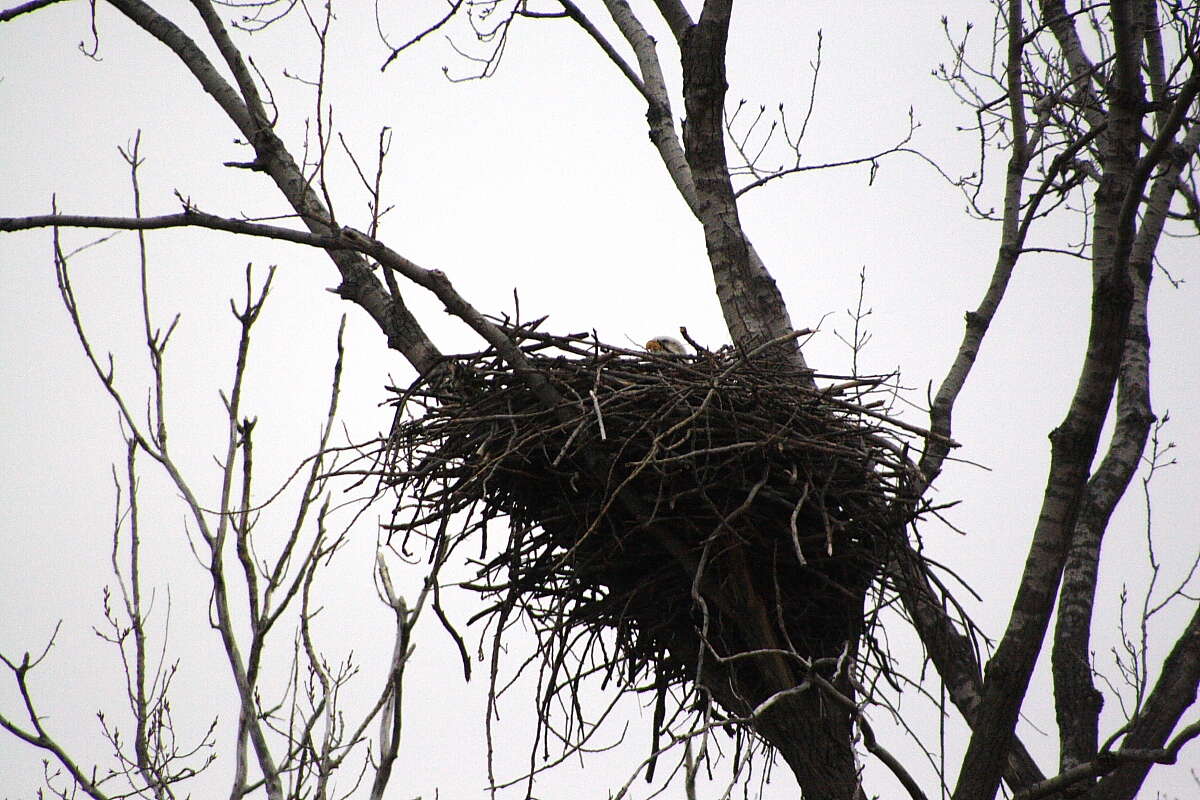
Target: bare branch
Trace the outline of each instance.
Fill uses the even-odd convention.
[[[219,217],[189,209],[180,214],[143,218],[125,218],[60,215],[0,219],[0,231],[12,231],[51,226],[68,227],[96,227],[141,230],[195,226],[295,242],[336,252],[348,250],[371,256],[383,266],[402,275],[432,292],[442,301],[449,312],[458,316],[508,359],[528,381],[535,392],[545,393],[544,381],[537,372],[526,367],[527,358],[499,329],[459,295],[442,271],[423,269],[380,242],[349,228],[333,234],[315,234],[269,225]],[[549,408],[557,405],[557,399],[548,394],[544,398]]]
[[[0,22],[7,22],[22,14],[34,12],[48,6],[61,2],[63,0],[30,0],[30,1],[14,7],[0,11]]]
[[[1166,747],[1159,749],[1141,749],[1123,748],[1116,752],[1108,751],[1099,754],[1092,760],[1068,769],[1049,779],[1013,796],[1013,800],[1035,800],[1052,795],[1096,777],[1108,775],[1125,766],[1144,771],[1154,764],[1173,764],[1177,762],[1179,753],[1183,746],[1200,736],[1200,721],[1185,727]]]
[[[60,622],[40,656],[33,660],[27,651],[18,663],[6,656],[0,655],[0,659],[11,672],[28,719],[27,729],[0,712],[0,726],[16,737],[39,749],[47,751],[67,772],[76,785],[94,800],[109,800],[109,796],[86,773],[46,729],[42,722],[43,715],[37,711],[28,683],[28,673],[41,662],[52,648],[59,629]]]
[[[1194,704],[1200,682],[1200,608],[1198,608],[1182,632],[1162,665],[1160,676],[1154,688],[1147,697],[1141,711],[1129,726],[1122,743],[1122,751],[1161,748],[1185,711]],[[1142,761],[1122,765],[1098,783],[1092,794],[1099,800],[1129,800],[1137,795],[1152,762]],[[1174,752],[1200,734],[1200,723],[1193,723],[1183,730],[1172,745]]]
[[[446,14],[441,18],[399,46],[394,48],[380,68],[382,73],[402,52],[416,44],[432,33],[443,27],[461,7],[463,0],[454,0]]]
[[[566,12],[567,16],[577,23],[597,44],[627,79],[643,96],[652,109],[660,103],[660,98],[649,91],[641,78],[615,49],[595,26],[571,0],[560,0]]]

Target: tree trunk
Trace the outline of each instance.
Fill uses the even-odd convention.
[[[697,215],[702,223],[716,290],[727,326],[735,345],[749,349],[792,332],[792,321],[777,285],[742,230],[725,152],[724,105],[726,91],[725,54],[731,3],[709,0],[698,22],[682,37],[681,46],[686,117],[683,134],[685,150],[696,193]],[[803,359],[796,347],[796,360],[804,367]]]

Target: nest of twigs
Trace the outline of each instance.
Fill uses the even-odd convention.
[[[838,378],[799,371],[787,355],[791,342],[745,354],[730,348],[688,356],[658,355],[603,345],[584,335],[558,337],[515,326],[508,331],[560,399],[552,408],[494,350],[455,358],[436,380],[420,380],[397,398],[406,413],[393,430],[386,476],[402,490],[396,530],[431,535],[444,546],[477,541],[479,575],[470,585],[492,598],[488,610],[499,632],[520,611],[554,644],[545,657],[563,671],[562,652],[584,647],[589,671],[618,675],[629,686],[649,675],[657,688],[697,680],[703,670],[733,678],[739,695],[757,703],[771,688],[760,672],[729,665],[731,656],[765,648],[784,650],[802,659],[828,658],[854,648],[864,634],[864,599],[918,508],[913,493],[915,469],[907,456],[908,429],[879,410],[890,395],[883,378]],[[510,528],[503,541],[487,542],[488,521],[502,517]]]

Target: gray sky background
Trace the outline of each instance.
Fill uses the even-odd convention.
[[[495,78],[452,85],[441,72],[465,68],[442,36],[432,36],[380,73],[388,49],[375,36],[369,5],[346,2],[333,29],[328,87],[336,127],[369,163],[381,125],[395,135],[384,192],[394,206],[380,237],[419,265],[442,269],[477,308],[511,312],[516,287],[525,319],[549,313],[553,330],[595,330],[606,341],[635,343],[682,326],[712,348],[726,341],[698,226],[675,193],[645,134],[643,101],[580,30],[567,21],[517,21]],[[106,756],[94,712],[120,710],[122,689],[114,653],[93,636],[109,574],[114,493],[110,466],[124,459],[114,410],[81,353],[55,290],[48,232],[0,235],[2,384],[0,491],[0,653],[39,651],[60,619],[59,641],[35,680],[49,727],[80,752]],[[65,3],[0,27],[0,215],[45,214],[53,196],[66,213],[129,214],[129,171],[117,151],[141,129],[143,209],[148,215],[178,211],[177,192],[212,214],[264,216],[286,211],[265,177],[221,166],[246,157],[231,125],[166,51],[101,3],[99,62],[84,58],[75,46],[90,37],[86,3]],[[782,288],[796,326],[822,327],[806,348],[809,362],[824,372],[849,372],[849,352],[835,333],[847,333],[864,266],[871,341],[862,356],[865,372],[899,370],[915,404],[940,382],[991,272],[998,230],[967,218],[961,195],[918,158],[899,154],[882,161],[872,184],[867,166],[788,177],[749,194],[741,205],[745,227]],[[353,439],[366,439],[388,424],[383,385],[413,377],[361,312],[323,290],[337,281],[325,255],[294,246],[191,230],[149,235],[155,319],[182,314],[167,367],[173,448],[198,486],[215,491],[214,455],[223,449],[219,391],[230,382],[235,334],[227,299],[242,292],[244,265],[280,268],[253,347],[246,410],[258,416],[259,487],[275,486],[314,446],[325,409],[338,319],[348,314],[342,417]],[[1081,261],[1050,255],[1024,258],[954,417],[961,458],[938,482],[938,499],[963,501],[947,515],[964,536],[933,520],[922,527],[926,546],[982,596],[966,605],[986,633],[1000,634],[1041,499],[1049,453],[1047,435],[1065,414],[1085,339],[1090,276]],[[755,2],[738,4],[730,48],[730,97],[803,114],[819,28],[824,31],[824,65],[804,153],[806,162],[836,161],[883,149],[904,136],[910,105],[921,126],[912,143],[955,176],[975,169],[976,142],[954,129],[972,118],[929,73],[950,55],[938,18],[948,12],[955,30],[974,19],[981,49],[990,35],[991,9],[981,2],[836,4]],[[1198,327],[1196,240],[1170,240],[1159,251],[1181,288],[1155,276],[1152,301],[1154,403],[1179,462],[1154,480],[1153,528],[1163,569],[1158,591],[1183,578],[1197,548]],[[483,679],[465,685],[448,637],[427,618],[407,682],[405,741],[391,797],[483,797]],[[169,656],[180,660],[175,709],[180,728],[237,720],[215,634],[207,625],[205,592],[186,541],[184,509],[147,462],[143,472],[146,571],[160,625],[170,606]],[[324,585],[319,633],[331,658],[355,653],[363,698],[374,691],[391,648],[389,618],[371,584],[376,522],[388,509],[368,511]],[[113,353],[119,380],[136,406],[145,398],[147,371],[137,315],[135,236],[125,232],[73,259],[78,299],[97,351]],[[282,75],[315,76],[313,34],[298,16],[263,33],[241,38],[276,93],[283,139],[297,152],[314,109],[309,87]],[[1122,586],[1136,605],[1147,583],[1145,504],[1135,485],[1108,534],[1096,636],[1097,665],[1110,676]],[[539,797],[607,797],[646,753],[650,712],[629,704],[626,746],[564,765],[537,784]],[[1030,692],[1020,732],[1048,769],[1054,762],[1056,731],[1045,669]],[[0,797],[33,796],[41,757],[11,739],[0,740]],[[524,766],[531,709],[514,699],[502,706],[500,776],[516,776]],[[365,196],[343,154],[335,152],[327,175],[341,222],[365,227]],[[413,288],[410,304],[444,351],[478,349],[471,333]],[[439,2],[384,3],[381,22],[394,40],[405,40],[442,12]],[[1157,773],[1145,796],[1193,797],[1200,750],[1193,742],[1178,768]],[[1151,650],[1160,657],[1189,609],[1182,603],[1155,617]],[[1036,244],[1079,240],[1079,222],[1070,218],[1033,236]],[[926,738],[938,731],[928,704],[913,697],[904,706]],[[161,5],[189,31],[199,32],[189,4],[176,0]],[[908,635],[896,629],[893,644],[915,671],[920,658]],[[790,797],[792,778],[781,771],[764,796]],[[870,786],[887,798],[899,789],[873,767]],[[18,700],[8,680],[0,681],[0,707],[12,714]],[[478,604],[465,596],[449,603],[461,623]],[[678,63],[667,31],[658,30],[662,62]],[[1103,731],[1119,725],[1120,703],[1108,698]],[[886,744],[915,764],[913,747],[893,735]],[[963,744],[957,721],[949,727],[951,763]],[[212,770],[223,792],[231,760],[224,756]],[[96,233],[67,232],[69,246],[94,241]],[[394,569],[411,593],[421,573]]]

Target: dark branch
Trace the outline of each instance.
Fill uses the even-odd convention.
[[[20,15],[33,12],[62,1],[63,0],[30,0],[32,1],[12,8],[0,11],[0,22],[6,22]]]

